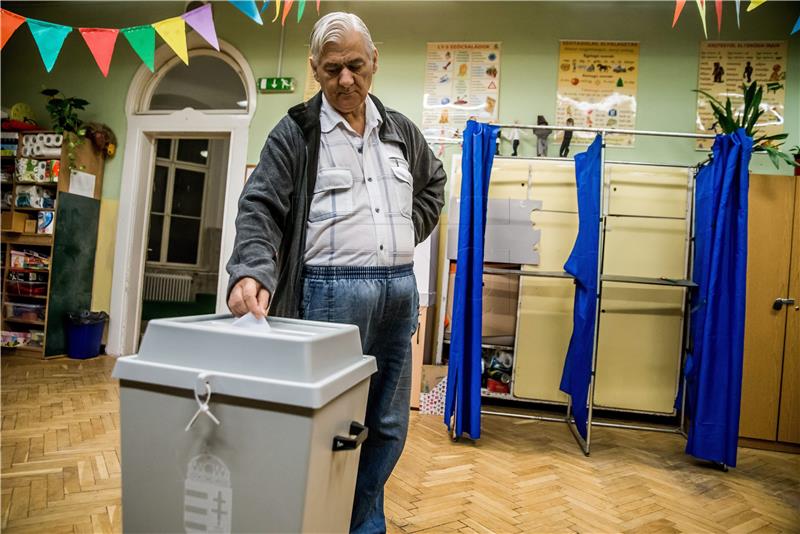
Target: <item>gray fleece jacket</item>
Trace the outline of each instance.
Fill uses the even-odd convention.
[[[239,200],[234,249],[226,268],[229,274],[228,295],[235,284],[243,277],[255,278],[272,295],[269,314],[275,316],[298,317],[302,288],[301,273],[306,244],[306,225],[316,179],[320,138],[320,113],[322,97],[320,92],[307,102],[294,106],[270,133],[262,150],[259,163],[247,182]],[[399,143],[408,162],[414,180],[412,214],[416,244],[426,239],[437,223],[443,203],[443,194],[446,177],[441,161],[435,157],[418,128],[404,115],[384,107],[378,99],[370,95],[383,120],[379,132],[381,141]]]

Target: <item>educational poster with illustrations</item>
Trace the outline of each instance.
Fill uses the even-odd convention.
[[[770,135],[783,133],[787,45],[787,41],[737,42],[701,41],[698,80],[698,89],[709,93],[723,104],[729,96],[734,112],[743,108],[743,86],[756,82],[763,86],[761,108],[764,113],[757,124],[760,132]],[[704,95],[698,93],[696,127],[697,133],[714,133],[716,122],[712,109]],[[698,139],[697,149],[709,149],[713,143],[713,139]]]
[[[497,121],[500,77],[500,56],[501,42],[440,42],[428,43],[424,92],[422,130],[429,142],[435,144],[460,142],[467,121],[471,118],[485,122]]]
[[[636,122],[639,50],[639,42],[605,41],[564,41],[560,41],[560,52],[558,66],[557,109],[554,125],[567,125],[568,118],[573,120],[574,126],[597,128],[635,129]],[[633,147],[634,135],[609,135],[606,142],[610,146]],[[589,144],[596,136],[589,132],[574,132],[573,139],[574,144]],[[560,141],[564,133],[558,132],[555,138]]]

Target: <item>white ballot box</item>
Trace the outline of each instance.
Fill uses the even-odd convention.
[[[225,314],[150,321],[137,355],[119,358],[112,375],[120,380],[123,514],[123,532],[344,532],[348,531],[360,450],[368,431],[363,425],[370,377],[377,369],[374,357],[362,355],[358,327],[350,325],[272,318],[266,324],[234,325],[234,319]]]

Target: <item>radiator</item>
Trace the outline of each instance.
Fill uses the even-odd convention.
[[[151,273],[144,272],[143,300],[150,301],[189,302],[193,301],[192,282],[192,276],[185,274]]]

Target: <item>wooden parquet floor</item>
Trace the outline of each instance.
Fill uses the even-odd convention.
[[[476,444],[469,441],[451,442],[438,417],[413,414],[405,453],[387,486],[385,504],[389,533],[440,532],[484,533],[629,532],[729,532],[733,533],[800,532],[800,456],[740,448],[739,466],[726,473],[713,470],[683,454],[684,439],[674,435],[602,428],[594,433],[592,457],[583,457],[564,425],[488,416],[483,419],[483,437]],[[118,412],[118,388],[110,376],[114,361],[106,356],[85,362],[66,360],[42,362],[4,356],[2,366],[2,531],[9,533],[121,532],[121,517]]]

